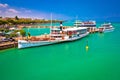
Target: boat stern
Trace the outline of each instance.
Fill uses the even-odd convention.
[[[24,40],[18,40],[18,49],[25,48],[24,44],[28,42]]]

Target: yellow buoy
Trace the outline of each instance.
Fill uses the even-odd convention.
[[[90,47],[86,46],[86,50],[87,49]]]
[[[87,45],[86,47],[86,51],[88,51],[89,47]]]
[[[88,39],[86,42],[86,48],[85,46],[86,50],[87,52],[89,48],[88,43]]]

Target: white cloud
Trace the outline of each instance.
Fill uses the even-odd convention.
[[[11,8],[12,9],[8,9],[8,12],[14,13],[18,13],[20,12],[16,10]]]
[[[50,13],[46,12],[39,11],[27,9],[25,8],[13,7],[9,5],[8,7],[8,4],[1,4],[0,2],[0,16],[8,17],[12,17],[16,16],[23,17],[35,18],[46,19],[50,19]],[[69,18],[69,17],[65,15],[56,13],[53,13],[53,19],[64,19],[62,20],[67,19]]]
[[[8,8],[8,4],[4,4],[0,3],[0,7],[6,8],[7,6]]]

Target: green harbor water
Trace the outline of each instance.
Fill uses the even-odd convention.
[[[120,80],[120,23],[113,23],[114,28],[116,29],[112,32],[106,33],[99,33],[91,34],[88,36],[79,40],[72,42],[63,43],[46,46],[23,49],[20,49],[14,48],[0,51],[0,80]],[[35,35],[39,34],[38,29],[31,29],[32,33],[30,34]],[[86,41],[88,41],[88,45],[89,47],[87,51],[86,49]],[[41,35],[43,30],[39,30]],[[46,34],[49,30],[45,30]]]

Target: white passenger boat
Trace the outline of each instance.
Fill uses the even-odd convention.
[[[81,27],[88,27],[88,28],[92,27],[96,27],[96,21],[91,21],[93,20],[87,21],[82,21],[76,20],[74,24],[74,26]]]
[[[114,27],[110,24],[112,23],[105,23],[100,26],[102,27],[99,27],[99,32],[110,32],[114,30]]]
[[[91,32],[95,30],[96,28],[96,21],[88,20],[90,21],[82,21],[76,20],[74,24],[74,26],[79,27],[87,27],[88,31]]]
[[[62,22],[60,26],[61,27],[54,27],[52,28],[51,26],[51,30],[49,35],[48,36],[50,37],[38,38],[26,40],[18,40],[18,48],[20,49],[21,48],[25,48],[39,46],[47,45],[52,44],[64,42],[72,41],[77,40],[88,35],[89,33],[88,31],[87,33],[87,28],[83,27],[79,27],[67,28],[62,27]]]

